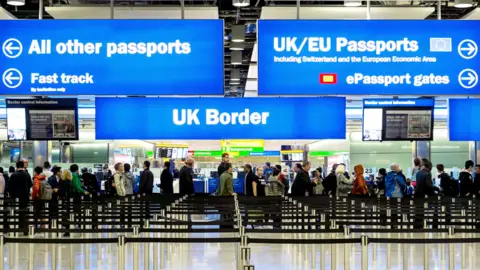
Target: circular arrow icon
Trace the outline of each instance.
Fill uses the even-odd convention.
[[[9,68],[11,69],[7,69],[3,74],[2,81],[3,79],[3,84],[8,88],[17,88],[21,84],[23,79],[22,75],[20,71],[14,68]]]
[[[461,71],[458,76],[458,80],[461,86],[467,89],[468,89],[472,88],[476,86],[478,82],[478,76],[476,72],[474,70],[470,69],[465,69]]]
[[[23,50],[23,47],[20,41],[14,38],[9,38],[11,39],[7,39],[3,44],[2,49],[5,56],[9,58],[16,58],[20,56]]]
[[[478,51],[478,47],[477,45],[474,41],[469,39],[464,39],[466,40],[461,41],[458,46],[458,52],[461,57],[468,60],[469,59],[471,59],[475,57]]]

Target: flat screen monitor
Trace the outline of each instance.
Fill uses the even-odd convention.
[[[362,137],[363,141],[410,141],[433,140],[434,110],[434,99],[415,99],[401,100],[364,100],[363,105],[363,126]]]
[[[78,140],[78,112],[77,99],[64,98],[66,99],[6,99],[7,124],[8,140],[14,141],[33,140]]]

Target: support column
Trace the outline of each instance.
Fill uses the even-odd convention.
[[[469,159],[473,161],[474,161],[475,164],[478,164],[480,161],[480,143],[479,141],[469,142]]]
[[[4,146],[3,142],[0,142],[0,164],[2,164],[4,155],[3,154],[4,150]]]
[[[412,143],[412,156],[414,160],[414,158],[418,158],[422,159],[425,158],[429,160],[431,160],[431,143],[428,141],[416,141]]]
[[[308,161],[309,161],[309,147],[307,144],[305,146],[304,144],[303,151],[304,149],[303,156],[304,163]]]
[[[115,144],[113,143],[108,143],[108,164],[113,164],[115,163],[114,156]]]
[[[20,151],[19,153],[18,160],[16,161],[20,161],[23,157],[24,153],[24,142],[22,141],[19,142],[19,147]]]
[[[51,153],[48,153],[49,149],[47,141],[34,141],[33,144],[33,163],[34,167],[37,166],[43,166],[44,162],[47,161],[51,162]],[[51,145],[50,147],[50,152],[51,150]],[[50,157],[50,160],[47,158]]]
[[[61,143],[60,146],[60,152],[59,154],[61,163],[72,163],[73,161],[73,150],[71,145],[69,144],[71,143]]]

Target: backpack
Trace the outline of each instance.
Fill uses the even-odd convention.
[[[50,184],[46,180],[42,182],[40,188],[40,199],[45,200],[51,200],[52,198],[53,190]]]
[[[324,179],[322,183],[324,188],[324,193],[327,194],[331,191],[333,196],[336,191],[337,185],[337,179],[336,174],[332,172]]]
[[[112,185],[114,184],[114,175],[112,175],[106,180],[105,185],[105,193],[109,195],[115,195],[116,193],[116,187],[115,189]]]

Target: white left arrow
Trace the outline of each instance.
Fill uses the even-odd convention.
[[[13,74],[13,72],[9,72],[5,77],[5,79],[11,86],[13,83],[13,81],[18,80],[20,80],[20,77],[15,77]]]
[[[464,47],[460,48],[460,50],[465,51],[467,51],[467,54],[470,55],[474,53],[476,49],[475,48],[471,43],[467,43],[467,47]]]
[[[5,49],[9,54],[13,55],[14,53],[14,51],[20,50],[20,47],[16,46],[12,43],[15,43],[12,41],[10,42],[6,45]]]
[[[461,77],[462,80],[468,80],[468,83],[469,85],[473,84],[476,79],[475,75],[470,72],[469,73],[468,71],[467,76]]]

